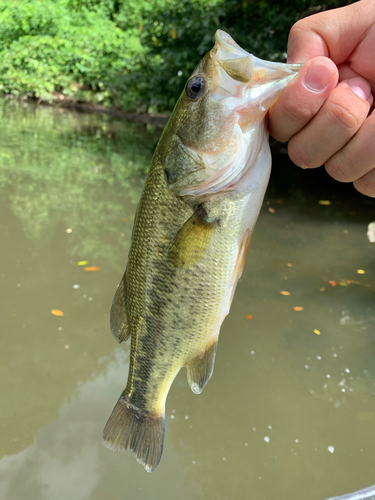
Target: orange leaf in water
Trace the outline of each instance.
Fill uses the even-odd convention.
[[[250,320],[254,317],[252,316],[254,315],[250,314],[248,315],[247,316],[247,320]]]
[[[295,306],[292,308],[296,311],[303,311],[303,307],[299,306]]]
[[[289,267],[292,267],[292,263],[287,263],[288,268]]]
[[[61,310],[53,309],[55,310],[51,310],[51,314],[55,315],[56,316],[64,316],[64,314]]]
[[[91,271],[91,272],[100,270],[101,268],[98,266],[88,266],[84,268],[84,271]]]
[[[346,280],[344,280],[346,281],[342,280],[337,284],[340,286],[346,286],[344,287],[348,286],[348,284]]]
[[[282,295],[286,296],[290,296],[291,294],[290,292],[286,291],[280,291],[279,293]]]
[[[271,208],[270,206],[268,209],[268,211],[271,213],[275,213],[275,209]]]
[[[336,281],[330,280],[329,283],[332,287],[334,287],[338,285],[338,283]]]
[[[318,335],[322,334],[321,333],[319,330],[315,329],[314,328],[314,333]]]

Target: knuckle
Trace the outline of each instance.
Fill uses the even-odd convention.
[[[341,156],[330,158],[325,164],[325,168],[328,174],[333,178],[341,182],[352,182],[359,176],[356,173],[356,165],[347,157],[344,161]]]
[[[310,121],[313,115],[312,110],[297,104],[302,104],[293,100],[287,104],[289,105],[284,105],[285,113],[293,122],[297,122],[303,125]]]
[[[354,187],[360,192],[365,195],[375,198],[375,169],[373,169],[364,176],[354,182]]]
[[[308,29],[309,26],[305,19],[300,19],[293,25],[290,31],[290,38],[294,37],[297,33],[301,31],[305,32],[309,30]]]
[[[333,118],[334,122],[338,123],[339,125],[344,127],[349,133],[353,134],[357,131],[361,124],[360,119],[356,114],[352,112],[345,106],[339,103],[335,102],[329,102],[328,105],[328,111]]]
[[[311,160],[308,156],[306,149],[299,145],[297,140],[292,139],[288,144],[288,154],[290,158],[296,165],[304,168],[309,167],[313,167]]]

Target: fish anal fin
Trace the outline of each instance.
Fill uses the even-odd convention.
[[[128,325],[126,308],[125,291],[125,274],[119,285],[115,294],[111,308],[110,315],[110,325],[113,336],[117,339],[119,343],[128,339],[130,335],[130,330]]]
[[[200,205],[189,219],[184,224],[177,234],[171,246],[169,253],[170,262],[178,266],[192,267],[200,261],[206,253],[208,249],[215,230],[220,223],[220,220],[211,220],[203,206],[204,205]]]
[[[192,391],[197,394],[201,393],[209,380],[213,372],[218,340],[217,340],[212,344],[199,355],[187,364],[187,377],[189,385]]]
[[[113,410],[103,432],[103,443],[109,449],[117,451],[124,451],[128,449],[132,450],[135,455],[138,462],[141,463],[148,472],[152,472],[156,467],[160,461],[162,454],[163,448],[165,427],[164,422],[164,414],[160,415],[145,415],[140,412],[139,409],[129,403],[125,397],[121,396]]]

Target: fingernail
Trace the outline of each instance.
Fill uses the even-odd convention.
[[[312,62],[305,76],[304,81],[306,87],[313,91],[318,92],[322,92],[329,84],[332,78],[332,69],[327,65],[318,60]]]
[[[371,88],[368,82],[362,78],[358,77],[351,79],[347,81],[347,83],[351,90],[358,96],[365,101],[368,101],[371,95]]]

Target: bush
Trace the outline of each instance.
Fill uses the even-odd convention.
[[[0,90],[6,93],[38,98],[52,101],[58,97],[58,93],[80,100],[97,102],[112,105],[111,93],[107,89],[113,80],[123,73],[135,69],[137,56],[143,52],[139,37],[130,30],[121,30],[105,15],[108,11],[98,5],[98,11],[90,11],[84,5],[80,11],[69,8],[70,2],[34,1],[23,2],[12,2],[0,14],[1,37],[0,68]],[[91,4],[98,3],[91,0]],[[108,9],[109,2],[105,2]]]
[[[268,2],[264,0],[173,0],[161,3],[156,2],[155,7],[143,26],[142,43],[146,49],[147,59],[141,66],[139,74],[145,74],[147,84],[140,88],[140,98],[158,109],[170,110],[180,94],[186,80],[201,58],[213,46],[215,30],[220,28],[230,33],[236,41],[248,51],[263,59],[284,61],[286,56],[287,40],[290,28],[299,18],[327,8],[337,7],[351,2],[344,0],[327,0],[323,6],[318,0],[309,0]],[[135,74],[128,74],[125,79],[131,81]]]
[[[221,28],[227,31],[247,50],[264,59],[284,61],[289,29],[299,17],[327,8],[337,7],[351,2],[347,0],[327,0],[323,6],[317,0],[308,0],[269,2],[262,0],[11,0],[0,5],[0,92],[51,100],[66,97],[134,110],[146,110],[171,111],[189,75],[204,54],[213,46],[215,29]]]

